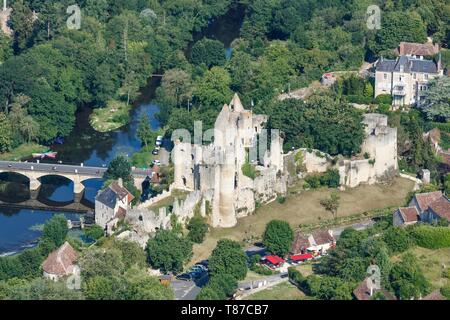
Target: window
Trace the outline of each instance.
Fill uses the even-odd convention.
[[[417,74],[415,73],[413,73],[413,78],[416,79],[417,79]]]
[[[387,80],[388,76],[385,72],[384,75],[384,80]]]
[[[429,76],[428,78],[428,74],[425,74],[425,79],[428,80]]]

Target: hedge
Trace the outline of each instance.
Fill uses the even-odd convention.
[[[446,227],[435,227],[426,225],[422,225],[413,229],[412,233],[417,245],[421,247],[432,249],[436,249],[450,247],[450,228]]]

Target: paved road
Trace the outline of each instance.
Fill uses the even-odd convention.
[[[364,221],[349,225],[345,226],[342,226],[330,229],[334,232],[333,233],[334,237],[338,238],[342,232],[343,231],[347,228],[351,227],[356,230],[359,231],[366,229],[374,225],[375,222],[372,220],[366,220],[368,221]]]
[[[52,164],[29,162],[0,161],[0,169],[7,170],[14,170],[32,171],[53,173],[68,174],[72,174],[77,173],[82,175],[86,175],[94,177],[102,177],[107,168],[101,167],[97,167],[81,166],[58,164]],[[146,176],[152,173],[152,169],[140,169],[136,168],[132,170],[133,176]]]
[[[171,283],[175,296],[176,300],[195,300],[196,296],[197,296],[201,289],[209,280],[207,271],[200,278],[193,281],[185,281],[174,279]]]

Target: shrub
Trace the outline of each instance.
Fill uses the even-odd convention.
[[[300,287],[304,284],[303,283],[305,280],[304,276],[302,275],[300,271],[299,271],[293,267],[289,267],[288,270],[288,274],[290,281],[299,287]]]
[[[322,176],[320,180],[322,185],[325,185],[331,188],[337,188],[340,184],[340,175],[338,170],[336,169],[330,169]]]
[[[252,179],[255,179],[256,175],[256,171],[254,167],[249,163],[246,163],[242,165],[242,173],[246,176]]]
[[[314,189],[318,188],[321,184],[320,180],[320,176],[316,175],[310,175],[305,178],[305,182],[307,183],[310,188]]]
[[[280,204],[284,204],[286,200],[286,197],[282,196],[278,196],[277,198],[277,202]]]
[[[103,236],[104,234],[104,229],[97,225],[93,225],[85,228],[84,231],[85,236],[93,240],[97,240]]]
[[[189,229],[188,238],[193,242],[198,243],[202,243],[208,230],[208,225],[203,217],[198,214],[193,217],[192,217],[189,222],[187,226],[188,231]]]
[[[391,227],[384,233],[383,238],[384,241],[392,253],[399,253],[405,251],[413,245],[413,241],[411,237],[409,232],[404,228],[400,227]]]
[[[384,104],[391,105],[392,103],[392,98],[390,94],[381,94],[376,97],[374,101],[377,104]]]
[[[436,249],[450,247],[450,228],[446,227],[435,227],[427,225],[421,225],[414,228],[412,232],[416,242],[416,244],[422,247],[432,249]]]
[[[447,286],[442,287],[440,291],[442,295],[446,298],[450,300],[450,285],[445,285]]]

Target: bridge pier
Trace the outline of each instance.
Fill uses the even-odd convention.
[[[41,185],[41,183],[38,179],[32,178],[30,178],[30,191],[35,191],[39,189]]]
[[[85,189],[84,185],[80,182],[74,182],[74,202],[79,203],[83,197],[84,193],[84,189]]]
[[[39,188],[35,190],[31,190],[30,188],[30,200],[37,200],[38,198],[39,193],[40,189]]]

